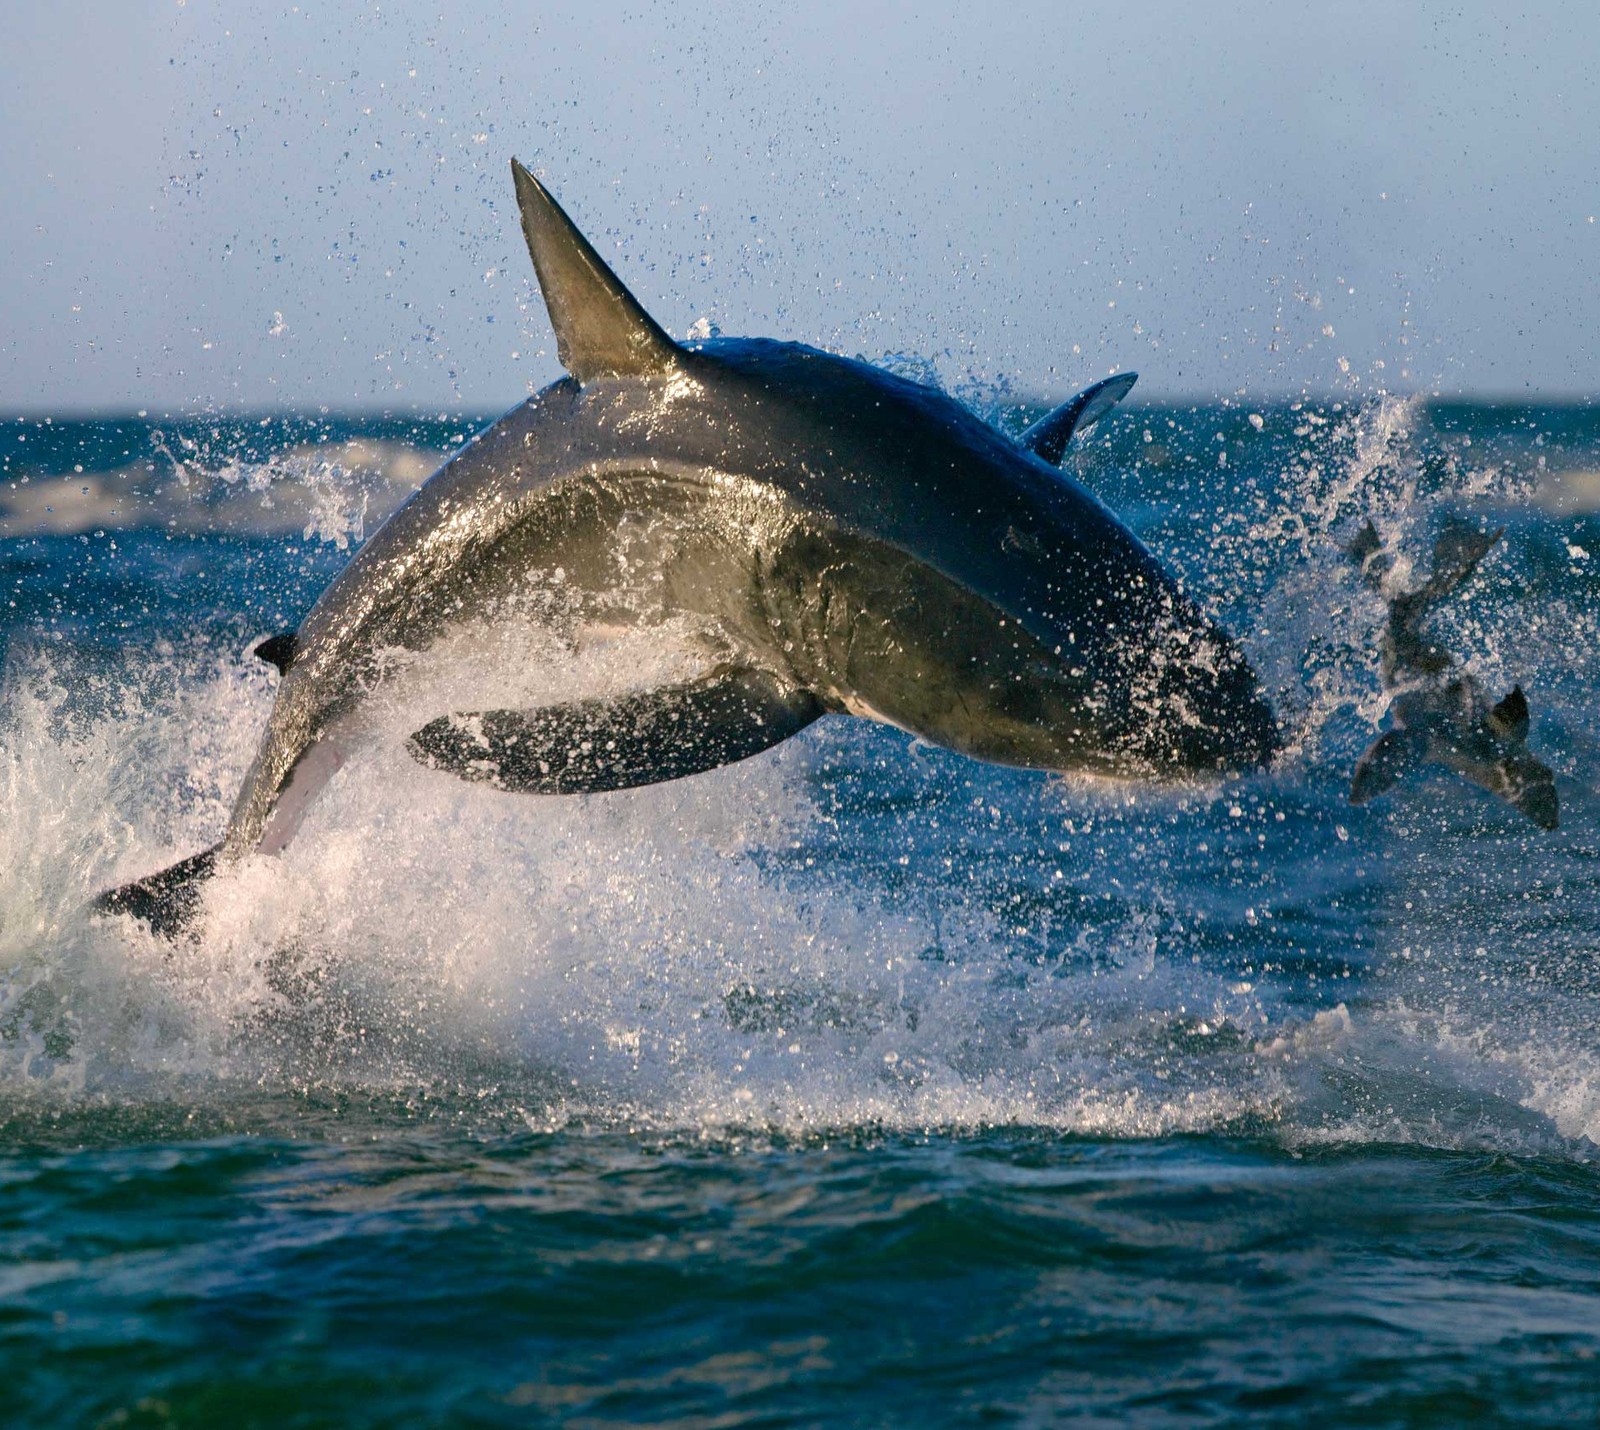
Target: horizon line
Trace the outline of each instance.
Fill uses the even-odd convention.
[[[10,408],[0,403],[0,424],[70,422],[229,420],[269,423],[275,420],[304,421],[320,418],[415,420],[432,422],[494,420],[521,405],[520,401],[508,407],[491,406],[444,409],[429,405],[383,406],[355,403],[345,407],[325,402],[295,406],[174,406],[170,407],[70,406],[55,408]],[[1489,408],[1585,408],[1600,405],[1600,392],[1515,393],[1497,389],[1471,393],[1375,390],[1365,392],[1315,391],[1262,393],[1234,392],[1223,394],[1179,393],[1142,396],[1126,409],[1271,406],[1288,407],[1298,402],[1320,405],[1361,405],[1381,399],[1420,400],[1430,406],[1462,405]],[[1064,389],[1061,394],[1017,394],[998,399],[996,407],[1052,407],[1072,395]],[[959,401],[960,393],[949,393]]]

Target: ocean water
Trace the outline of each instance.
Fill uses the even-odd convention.
[[[1168,789],[1068,780],[983,766],[865,722],[829,718],[768,755],[688,781],[596,798],[525,799],[455,782],[379,740],[344,766],[283,856],[251,860],[209,886],[198,938],[172,945],[83,909],[89,895],[214,843],[269,710],[275,677],[249,650],[299,617],[368,532],[481,418],[7,419],[0,432],[0,1417],[15,1425],[354,1426],[581,1424],[1563,1424],[1600,1419],[1600,737],[1600,410],[1397,401],[1150,406],[1134,397],[1086,443],[1076,468],[1242,639],[1281,713],[1290,748],[1268,774]],[[1386,610],[1342,552],[1369,516],[1407,571],[1450,517],[1505,530],[1498,547],[1430,628],[1491,690],[1526,689],[1535,751],[1556,770],[1563,826],[1552,834],[1442,772],[1352,808],[1349,773],[1384,718],[1376,649]],[[657,653],[625,642],[578,658],[547,651],[552,685],[626,683]],[[976,390],[963,396],[1015,429],[1029,406]]]

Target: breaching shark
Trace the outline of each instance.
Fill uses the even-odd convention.
[[[1501,529],[1486,534],[1458,520],[1447,521],[1435,543],[1431,575],[1416,589],[1386,591],[1393,561],[1369,519],[1348,549],[1372,589],[1388,594],[1388,617],[1380,648],[1380,674],[1394,723],[1360,757],[1352,780],[1350,800],[1363,805],[1431,762],[1445,767],[1511,804],[1542,830],[1558,828],[1559,806],[1552,771],[1527,750],[1531,714],[1520,684],[1493,706],[1479,681],[1449,652],[1425,637],[1421,624],[1439,603],[1465,583],[1502,535]]]
[[[1102,380],[1013,440],[937,389],[805,345],[757,338],[674,342],[632,296],[535,176],[512,161],[523,229],[566,374],[468,442],[376,531],[322,594],[300,626],[257,647],[282,673],[269,723],[220,844],[164,871],[100,895],[98,908],[140,916],[162,933],[181,928],[195,912],[201,880],[252,853],[280,851],[340,761],[341,738],[377,690],[413,675],[451,635],[491,621],[541,619],[528,591],[559,578],[561,619],[571,629],[693,620],[702,635],[704,666],[682,683],[532,708],[439,708],[409,736],[408,749],[421,764],[506,791],[552,794],[608,792],[697,774],[765,751],[828,713],[862,715],[980,760],[1044,770],[1155,779],[1247,769],[1268,764],[1281,744],[1272,712],[1244,655],[1102,502],[1056,466],[1070,441],[1127,393],[1132,373]]]

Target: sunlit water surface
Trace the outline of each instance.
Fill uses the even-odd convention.
[[[87,895],[214,843],[260,733],[277,678],[249,649],[297,618],[380,519],[475,422],[13,422],[0,426],[0,1402],[19,1423],[299,1425],[1057,1421],[1573,1424],[1600,1415],[1600,879],[1594,691],[1600,667],[1600,413],[1408,404],[1139,407],[1107,419],[1076,468],[1243,640],[1282,714],[1291,749],[1270,775],[1159,791],[988,768],[860,721],[826,720],[768,755],[689,781],[589,799],[519,799],[417,768],[394,741],[374,740],[340,771],[284,855],[250,860],[209,887],[198,939],[173,946],[82,909]],[[1447,515],[1506,529],[1501,544],[1432,628],[1490,688],[1528,690],[1536,751],[1556,769],[1564,823],[1547,835],[1477,790],[1439,775],[1357,810],[1345,801],[1351,767],[1384,715],[1375,654],[1384,608],[1341,552],[1364,517],[1418,566]],[[660,650],[628,640],[533,671],[554,690],[624,682]],[[1028,414],[970,396],[1013,427]]]

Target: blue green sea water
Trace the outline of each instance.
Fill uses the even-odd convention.
[[[264,722],[275,678],[250,648],[295,621],[385,514],[484,419],[451,416],[8,418],[0,432],[0,1418],[14,1425],[186,1426],[1120,1424],[1573,1425],[1600,1419],[1600,739],[1600,409],[1403,401],[1142,404],[1136,394],[1087,443],[1076,468],[1242,639],[1281,713],[1290,748],[1268,774],[1161,790],[988,768],[865,722],[829,718],[771,753],[703,777],[620,794],[542,801],[460,784],[378,742],[345,765],[283,855],[249,860],[209,887],[197,938],[173,944],[83,910],[90,894],[214,843]],[[1386,610],[1342,552],[1369,516],[1405,570],[1453,517],[1505,535],[1431,629],[1492,690],[1527,690],[1534,748],[1557,772],[1563,827],[1549,834],[1443,773],[1355,809],[1345,799],[1353,763],[1384,718],[1376,649]],[[968,400],[1016,428],[1029,405],[974,391]]]

